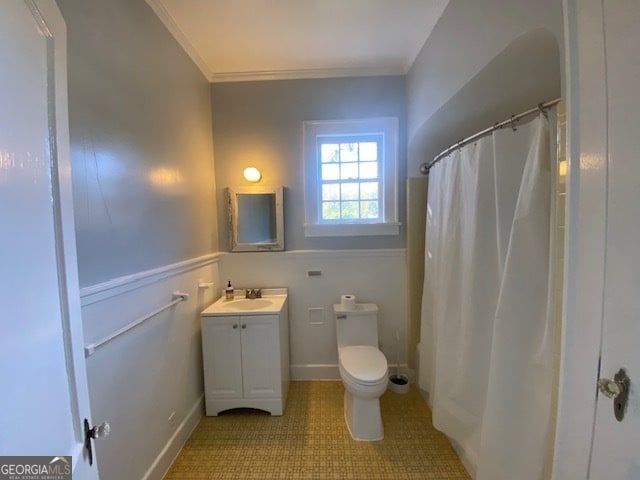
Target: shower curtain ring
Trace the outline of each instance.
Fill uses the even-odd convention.
[[[539,103],[538,106],[539,112],[542,114],[548,119],[548,115],[547,110],[544,106],[544,103]]]
[[[516,115],[512,115],[511,118],[511,127],[514,132],[517,131],[516,124],[517,119],[516,118],[515,119]]]

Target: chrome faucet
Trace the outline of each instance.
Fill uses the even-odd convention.
[[[261,298],[262,294],[261,293],[261,289],[257,288],[258,289],[253,288],[255,289],[246,289],[245,292],[245,298],[248,299],[252,299]]]

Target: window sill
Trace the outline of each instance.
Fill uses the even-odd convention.
[[[399,229],[400,223],[396,222],[391,222],[387,223],[372,223],[350,224],[304,224],[305,233],[305,237],[326,237],[349,236],[386,236],[399,235]]]

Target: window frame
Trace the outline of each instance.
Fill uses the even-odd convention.
[[[398,209],[398,119],[393,117],[379,117],[381,118],[314,121],[303,121],[303,145],[305,172],[305,218],[304,229],[306,237],[399,235]],[[317,141],[319,137],[357,137],[367,135],[382,135],[382,158],[378,160],[379,167],[381,221],[373,221],[364,219],[322,220],[320,211],[322,182],[320,171],[322,164],[318,154]]]

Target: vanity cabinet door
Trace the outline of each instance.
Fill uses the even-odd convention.
[[[243,394],[241,352],[241,338],[240,317],[214,317],[204,318],[202,322],[203,357],[206,398],[242,398]]]
[[[280,347],[279,324],[277,315],[262,315],[258,316],[240,316],[242,343],[242,362],[244,398],[275,398],[281,396],[280,359]]]

